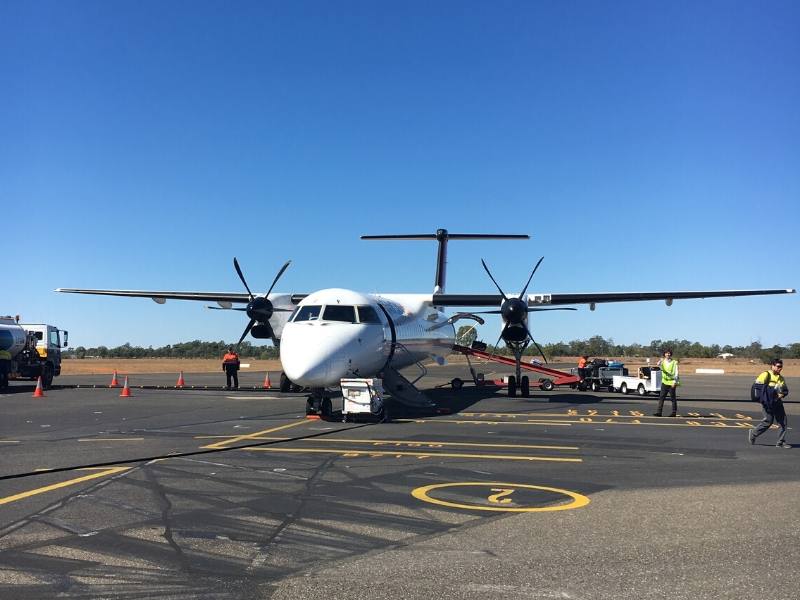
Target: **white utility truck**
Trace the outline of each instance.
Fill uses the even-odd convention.
[[[61,348],[68,346],[68,332],[47,324],[33,324],[19,323],[19,317],[0,316],[0,389],[7,387],[9,380],[22,379],[35,380],[41,376],[44,389],[50,387],[54,377],[61,374]]]
[[[346,378],[340,380],[343,400],[342,419],[345,423],[350,415],[365,415],[370,415],[384,421],[388,420],[388,412],[385,401],[382,380],[375,378]]]
[[[630,392],[635,392],[642,396],[652,393],[656,393],[660,392],[661,386],[662,374],[660,368],[655,367],[646,366],[638,368],[637,376],[621,376],[615,375],[613,378],[613,390],[626,394]]]

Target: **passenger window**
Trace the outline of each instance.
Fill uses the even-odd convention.
[[[297,314],[293,322],[309,321],[318,319],[320,314],[321,306],[317,305],[309,305],[300,307],[297,311]]]
[[[357,309],[358,309],[359,321],[362,323],[379,323],[381,322],[374,308],[370,306],[358,306]]]
[[[342,322],[355,323],[355,306],[330,305],[326,305],[323,315],[323,320],[330,321],[337,321]]]

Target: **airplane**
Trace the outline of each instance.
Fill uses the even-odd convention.
[[[702,291],[563,293],[526,293],[543,257],[537,262],[519,294],[506,294],[492,275],[485,261],[480,261],[499,294],[450,294],[446,292],[447,245],[450,240],[506,240],[529,239],[526,234],[458,234],[439,229],[433,234],[363,235],[362,240],[434,240],[439,244],[433,293],[362,293],[351,289],[332,288],[306,293],[273,293],[273,289],[292,261],[282,265],[266,293],[259,295],[252,292],[235,257],[234,267],[247,293],[158,291],[58,288],[56,292],[133,297],[147,297],[162,305],[167,299],[217,302],[213,309],[243,311],[250,318],[238,342],[249,334],[258,339],[271,339],[280,348],[281,372],[280,391],[302,388],[311,390],[307,398],[307,413],[330,417],[332,390],[339,386],[341,379],[381,377],[394,397],[411,406],[432,407],[430,401],[398,370],[417,364],[425,372],[422,361],[432,359],[442,365],[455,346],[455,323],[463,318],[483,324],[482,314],[499,314],[503,323],[500,337],[514,353],[517,378],[509,378],[508,395],[515,396],[518,382],[523,396],[528,396],[529,382],[521,374],[521,355],[531,342],[545,356],[529,329],[529,313],[556,310],[577,310],[572,305],[587,305],[593,311],[599,303],[662,300],[670,307],[674,300],[795,293],[795,289],[718,290]],[[448,308],[493,307],[484,311],[461,311],[448,315],[444,310]]]

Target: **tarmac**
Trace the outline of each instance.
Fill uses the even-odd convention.
[[[800,583],[800,448],[775,448],[775,428],[750,445],[746,435],[760,419],[760,407],[748,400],[750,376],[684,375],[677,418],[653,417],[656,397],[561,389],[513,398],[494,386],[450,389],[449,380],[467,375],[463,366],[434,367],[418,385],[436,404],[437,410],[417,414],[392,403],[389,422],[306,419],[304,395],[263,389],[264,373],[242,371],[240,390],[223,390],[223,374],[185,374],[186,388],[175,389],[176,375],[131,375],[131,398],[107,387],[110,376],[62,376],[44,398],[32,398],[33,384],[21,381],[0,397],[0,598],[158,598],[162,599],[417,598],[511,599],[522,598],[745,598],[796,599]],[[800,405],[787,403],[790,426],[797,421]],[[788,378],[789,389],[799,390],[800,379]],[[787,440],[800,444],[795,428]]]

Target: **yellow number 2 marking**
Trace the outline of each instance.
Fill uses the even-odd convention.
[[[509,496],[516,490],[512,489],[492,488],[491,489],[492,492],[499,492],[496,494],[494,494],[488,497],[488,501],[492,503],[505,504],[511,503],[513,501],[509,498],[504,498],[504,496]]]

